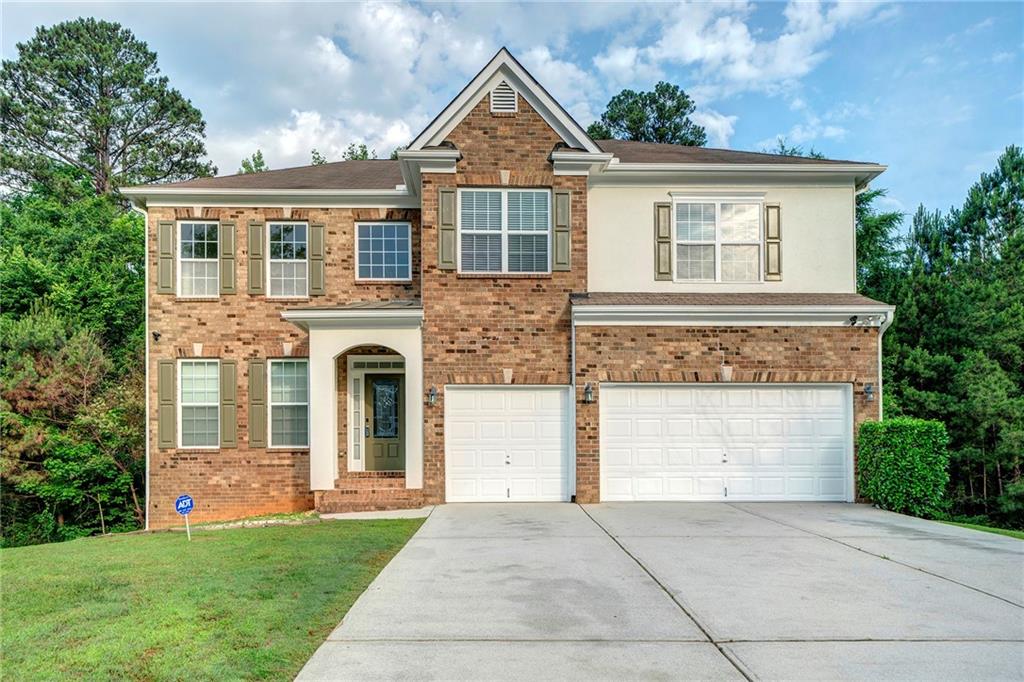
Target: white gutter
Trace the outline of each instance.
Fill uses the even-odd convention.
[[[145,396],[144,404],[145,414],[145,426],[144,430],[145,446],[144,517],[144,530],[149,530],[150,447],[150,422],[151,418],[150,409],[150,342],[149,319],[149,289],[148,212],[132,202],[129,206],[131,210],[140,214],[144,220],[144,297],[145,301],[144,318],[145,360],[144,364]]]
[[[894,307],[886,305],[635,305],[583,305],[572,306],[573,324],[589,326],[627,326],[632,325],[663,326],[879,326],[890,318]]]
[[[886,170],[887,166],[879,164],[760,164],[722,163],[654,163],[618,162],[614,161],[608,165],[606,172],[611,173],[689,172],[712,173],[720,172],[745,173],[769,172],[808,173],[880,174]]]

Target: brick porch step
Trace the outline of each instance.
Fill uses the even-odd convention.
[[[335,513],[355,511],[379,511],[422,507],[424,503],[423,491],[404,488],[404,477],[400,487],[391,485],[384,487],[349,487],[350,479],[342,479],[342,486],[334,490],[315,492],[315,509],[322,513]]]

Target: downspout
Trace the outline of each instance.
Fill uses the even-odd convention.
[[[570,500],[575,501],[576,497],[577,459],[576,438],[577,434],[576,395],[576,332],[574,312],[570,301],[571,342],[570,347],[570,388],[571,394],[570,398],[571,404],[570,412],[571,424],[571,435],[570,440],[572,469],[571,492]]]
[[[883,420],[883,369],[882,365],[883,345],[883,338],[886,331],[892,323],[893,311],[891,310],[886,312],[884,320],[879,327],[878,344],[878,415],[879,422]]]
[[[130,204],[130,210],[139,214],[143,217],[145,234],[144,245],[144,297],[145,301],[144,322],[145,355],[144,366],[145,400],[144,404],[145,414],[145,427],[144,431],[145,443],[144,519],[144,530],[149,530],[149,524],[150,448],[150,424],[151,420],[150,407],[150,343],[149,320],[149,273],[148,228],[148,211],[138,206],[133,199]]]

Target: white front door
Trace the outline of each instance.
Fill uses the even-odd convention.
[[[852,500],[852,409],[850,385],[680,385],[634,384],[600,386],[601,500]]]
[[[569,499],[569,392],[567,387],[449,386],[444,389],[446,502],[549,501],[565,501]]]

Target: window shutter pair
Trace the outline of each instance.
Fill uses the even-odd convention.
[[[443,270],[455,270],[457,266],[456,189],[440,189],[438,203],[438,269]],[[552,271],[568,271],[571,267],[571,192],[567,190],[555,190],[554,195],[554,226],[552,264]]]
[[[175,270],[176,252],[177,247],[174,221],[159,221],[157,230],[158,242],[158,259],[157,292],[161,294],[176,294]],[[220,285],[220,294],[236,294],[235,254],[236,230],[235,222],[223,222],[218,225],[218,261]]]
[[[672,205],[668,202],[659,202],[654,205],[655,251],[655,280],[672,280]],[[765,205],[765,233],[764,280],[769,281],[781,281],[781,206],[775,203]]]
[[[158,404],[157,435],[158,449],[173,449],[177,447],[177,407],[176,362],[172,360],[158,360],[157,384]],[[235,361],[223,360],[219,362],[220,374],[220,403],[219,408],[220,430],[220,448],[237,448],[237,366]]]
[[[258,295],[266,295],[267,279],[266,226],[264,221],[251,220],[248,225],[247,239],[248,249],[248,293]],[[326,290],[325,273],[325,224],[310,224],[309,229],[307,249],[308,261],[308,295],[313,296],[324,295]]]

